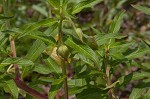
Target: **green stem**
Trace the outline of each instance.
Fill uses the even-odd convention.
[[[64,80],[64,88],[65,94],[64,95],[64,99],[68,99],[68,89],[67,76],[66,69],[65,60],[63,59],[61,60],[62,68],[63,76],[65,77]]]
[[[110,71],[111,67],[109,63],[109,49],[110,51],[109,46],[110,46],[109,44],[107,48],[105,48],[105,61],[106,73],[107,79],[106,77],[107,81],[106,79],[107,83],[107,86],[110,86],[112,84],[111,81],[111,76]],[[114,89],[110,89],[108,92],[109,96],[110,99],[116,99],[116,97],[114,93]],[[111,40],[110,41],[111,43]]]
[[[61,18],[59,23],[58,32],[59,30],[58,39],[58,46],[62,45],[63,43],[63,36],[62,27],[62,23],[63,19]]]
[[[65,94],[64,95],[64,99],[68,99],[68,90],[67,77],[66,68],[65,59],[61,58],[61,62],[63,75],[65,77],[64,80],[64,88]],[[60,20],[58,30],[59,31],[58,38],[58,46],[64,45],[63,44],[63,34],[62,29],[63,15],[63,8],[64,7],[60,6]]]
[[[109,49],[107,48],[105,48],[105,61],[106,73],[107,79],[106,77],[107,85],[108,86],[110,86],[111,85],[110,72],[109,57]],[[113,96],[111,88],[108,92],[109,96],[110,99],[113,99]]]

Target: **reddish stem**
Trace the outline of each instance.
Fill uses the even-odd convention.
[[[21,89],[25,91],[32,96],[36,97],[38,99],[48,99],[48,97],[43,94],[42,94],[35,90],[26,85],[21,79],[16,76],[14,79],[15,82],[17,86]]]
[[[48,99],[48,97],[43,94],[42,94],[39,92],[33,89],[28,86],[22,81],[20,77],[19,68],[17,64],[14,64],[15,74],[16,74],[14,80],[17,86],[21,89],[25,91],[32,96],[36,97],[38,99]],[[14,57],[18,56],[16,54],[15,44],[14,40],[10,40],[10,44],[12,53],[12,57],[16,58]]]

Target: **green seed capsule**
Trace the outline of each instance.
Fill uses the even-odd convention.
[[[57,51],[58,55],[59,55],[63,58],[68,58],[69,56],[69,50],[67,46],[65,45],[60,45],[62,46],[58,47]]]

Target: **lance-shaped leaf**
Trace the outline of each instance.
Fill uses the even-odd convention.
[[[54,80],[54,82],[52,83],[50,91],[48,95],[49,95],[49,99],[54,99],[55,96],[58,92],[61,87],[62,87],[63,83],[62,83],[64,79],[64,77],[59,79]]]
[[[54,45],[55,45],[56,42],[55,41],[52,37],[39,35],[29,34],[28,35],[28,36],[34,39],[38,39],[44,42],[46,43],[44,44],[51,45],[49,44]]]
[[[40,5],[33,5],[32,8],[40,13],[46,17],[48,17],[48,11],[47,13],[46,9],[43,9],[45,8],[38,6]]]
[[[33,71],[37,72],[41,74],[47,74],[51,73],[51,70],[47,67],[49,66],[37,65],[36,65],[33,70]]]
[[[5,33],[0,32],[0,48],[7,42],[8,38],[5,37]]]
[[[96,41],[98,45],[103,45],[101,44],[109,43],[109,39],[120,39],[126,37],[126,36],[116,33],[111,33],[107,34],[103,36],[99,35],[100,34],[96,35],[95,39],[96,37]]]
[[[85,45],[80,45],[75,43],[72,39],[68,38],[65,42],[65,44],[72,48],[76,51],[82,54],[93,61],[98,65],[100,63],[97,55],[96,54],[89,46]]]
[[[14,17],[14,16],[7,17],[3,16],[0,15],[0,20],[4,20],[5,21]]]
[[[140,49],[126,56],[126,58],[131,59],[138,58],[145,55],[146,54],[150,53],[150,49],[148,48],[144,49]]]
[[[26,58],[32,61],[35,61],[41,54],[46,47],[46,45],[44,44],[45,43],[39,40],[36,40],[33,44],[31,48],[29,50],[26,56]]]
[[[61,69],[59,65],[57,64],[55,60],[54,60],[50,57],[44,60],[46,64],[51,71],[52,72],[57,73],[57,74],[61,73]]]
[[[54,24],[58,21],[52,18],[44,19],[44,20],[37,22],[33,24],[28,24],[22,27],[21,30],[23,30],[23,35],[25,35],[26,33],[30,33],[30,32],[35,30],[41,27],[48,27]],[[25,34],[24,34],[25,33]]]
[[[146,94],[145,94],[143,98],[145,99],[149,99],[150,97],[150,89],[149,89]]]
[[[63,1],[61,0],[47,0],[47,1],[51,6],[55,8],[59,8],[60,6],[60,1]]]
[[[86,1],[82,1],[77,4],[73,9],[72,14],[75,14],[79,12],[83,9],[86,8],[91,7],[103,1],[104,0],[84,0]]]
[[[131,93],[129,97],[129,99],[138,99],[142,96],[143,92],[145,89],[146,88],[134,88]],[[143,97],[143,99],[144,99],[144,98]]]
[[[116,15],[111,25],[108,33],[118,33],[118,32],[120,28],[120,27],[124,14],[125,11],[120,12],[117,16]]]
[[[77,95],[77,99],[109,99],[106,93],[105,92],[105,91],[100,90],[102,89],[96,88],[89,88],[85,89],[80,93]]]
[[[150,15],[150,8],[142,6],[136,5],[131,5],[138,10],[139,10],[144,13]]]
[[[18,99],[18,95],[19,95],[18,89],[14,81],[12,80],[8,80],[10,81],[6,81],[4,89],[6,90],[4,91],[11,93],[13,97],[13,99]]]
[[[130,82],[131,81],[142,79],[146,77],[150,77],[150,73],[149,72],[145,72],[137,73],[139,72],[135,72],[128,75],[124,76],[123,76],[120,78],[119,79],[120,83],[119,81],[120,85],[124,85]]]
[[[79,86],[79,87],[87,85],[86,84],[86,83],[85,79],[71,79],[73,80],[68,80],[68,85],[71,86]]]
[[[7,66],[12,64],[25,65],[34,65],[34,63],[30,60],[25,59],[21,58],[7,58],[3,60],[0,64],[0,66]]]

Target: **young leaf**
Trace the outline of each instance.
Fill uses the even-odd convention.
[[[139,10],[144,13],[150,15],[150,8],[142,6],[136,5],[131,5],[138,10]]]
[[[108,33],[118,33],[118,32],[120,28],[121,22],[123,18],[124,14],[125,11],[120,12],[117,16],[116,15],[111,25]]]
[[[79,12],[83,9],[86,8],[91,7],[103,1],[104,0],[84,0],[86,1],[82,1],[76,5],[73,9],[72,14],[75,14]]]

